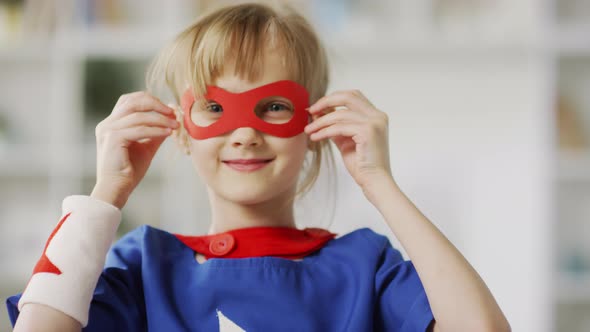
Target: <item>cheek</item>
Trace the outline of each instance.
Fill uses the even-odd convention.
[[[305,157],[308,150],[308,140],[307,135],[303,133],[292,138],[286,139],[281,139],[280,146],[280,150],[283,155],[283,160],[288,163],[287,167],[292,168],[296,171],[300,169]]]
[[[191,159],[196,169],[200,176],[206,178],[206,174],[207,174],[215,170],[219,156],[218,157],[218,152],[220,149],[220,142],[215,138],[212,138],[204,140],[191,140],[190,149]]]

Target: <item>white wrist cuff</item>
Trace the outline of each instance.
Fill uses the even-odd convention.
[[[100,200],[84,195],[73,195],[65,198],[62,204],[62,216],[58,225],[49,239],[45,251],[36,267],[30,280],[18,303],[19,312],[26,303],[35,303],[47,305],[60,311],[72,317],[81,323],[83,327],[87,326],[90,305],[96,285],[104,266],[106,255],[116,235],[116,231],[121,221],[121,211],[115,206]]]

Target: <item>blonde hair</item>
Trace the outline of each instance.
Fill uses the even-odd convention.
[[[264,70],[264,57],[270,47],[282,57],[282,61],[292,80],[304,86],[310,94],[310,105],[326,94],[329,77],[327,55],[319,39],[306,19],[288,6],[272,6],[259,3],[249,3],[223,7],[201,17],[178,35],[169,45],[162,50],[150,66],[146,78],[147,90],[153,93],[163,87],[170,91],[177,104],[180,104],[180,97],[185,90],[192,87],[195,96],[201,96],[206,92],[206,87],[224,72],[226,64],[231,63],[234,67],[234,74],[244,79],[255,80]],[[326,140],[321,142],[310,142],[311,158],[303,164],[307,174],[300,183],[297,190],[297,197],[310,190],[318,177],[323,157],[326,157],[329,169],[334,170],[334,161],[330,143]]]

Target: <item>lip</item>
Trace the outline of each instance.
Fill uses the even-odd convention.
[[[224,164],[233,169],[242,172],[252,172],[260,169],[266,166],[274,160],[274,158],[270,159],[239,159],[221,160]]]

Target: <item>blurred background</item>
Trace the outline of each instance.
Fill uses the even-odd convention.
[[[360,89],[379,108],[390,115],[390,143],[393,172],[403,191],[458,247],[486,281],[516,331],[590,331],[590,0],[291,0],[293,4],[311,21],[325,42],[330,55],[332,80],[329,90]],[[109,114],[120,94],[142,89],[146,66],[162,45],[205,10],[229,1],[181,0],[46,0],[42,1],[4,0],[0,2],[0,298],[22,291],[50,233],[61,214],[61,202],[66,195],[90,193],[95,182],[96,150],[94,133],[95,125]],[[203,234],[207,231],[209,214],[206,194],[190,163],[169,139],[158,153],[150,170],[125,206],[119,236],[143,223],[180,233]],[[314,191],[296,205],[301,226],[327,227],[340,234],[365,226],[387,235],[398,248],[399,243],[345,171],[337,155],[337,188],[327,185],[325,173]],[[0,330],[10,330],[5,308],[0,315]]]

